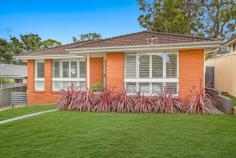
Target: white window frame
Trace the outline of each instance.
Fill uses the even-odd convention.
[[[38,75],[38,66],[37,68],[38,63],[43,63],[44,65],[44,74],[45,72],[45,64],[44,60],[35,60],[34,67],[34,87],[35,91],[45,91],[45,73],[43,78],[38,78],[37,73]],[[38,88],[36,82],[43,82],[44,84],[43,88]]]
[[[59,76],[61,77],[55,78],[54,77],[54,61],[53,59],[52,74],[52,90],[55,91],[59,91],[63,89],[62,82],[86,82],[86,77],[82,78],[80,76],[80,66],[79,68],[80,61],[85,61],[86,63],[86,60],[82,58],[78,59],[61,59],[57,60],[59,61],[59,68],[60,66],[59,71],[60,69]],[[72,62],[75,61],[77,62],[77,77],[75,78],[71,78],[71,62]],[[63,68],[62,63],[64,62],[69,62],[69,76],[68,78],[64,78],[63,75]],[[57,82],[55,81],[60,82],[60,89],[55,89],[54,84],[53,82]]]
[[[136,84],[136,90],[139,90],[139,83],[149,83],[149,87],[150,93],[144,95],[148,95],[152,94],[152,83],[163,83],[163,88],[167,85],[165,84],[170,82],[174,83],[177,83],[177,94],[174,95],[178,95],[179,93],[179,54],[176,50],[175,52],[159,52],[141,53],[131,53],[133,54],[126,53],[125,56],[125,70],[124,74],[125,78],[124,80],[125,90],[126,88],[126,83],[133,82],[137,83]],[[152,78],[152,55],[159,55],[164,54],[176,54],[177,56],[177,69],[176,78],[166,78],[166,60],[163,60],[163,78]],[[149,78],[139,78],[139,56],[141,56],[142,55],[150,55],[149,60]],[[126,56],[136,56],[136,78],[126,78]],[[130,94],[132,94],[131,92]]]

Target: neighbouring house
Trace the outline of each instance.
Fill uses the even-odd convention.
[[[231,54],[236,53],[236,37],[231,38],[229,41],[226,42],[225,46],[229,48],[229,53]]]
[[[0,78],[8,79],[10,82],[15,83],[21,83],[26,82],[27,74],[27,66],[25,65],[21,65],[5,64],[0,64]]]
[[[12,104],[15,97],[11,97],[15,94],[18,93],[26,93],[27,72],[27,67],[26,65],[22,65],[4,64],[0,64],[0,107]],[[22,103],[24,102],[23,98],[20,98]]]
[[[27,54],[23,54],[16,57],[27,62],[28,80],[28,104],[37,104],[56,103],[60,90],[66,88],[72,84],[84,88],[90,88],[94,84],[100,82],[107,88],[113,87],[116,92],[125,88],[128,93],[133,93],[137,91],[147,94],[155,92],[160,92],[168,88],[173,89],[175,94],[184,97],[190,94],[190,89],[194,86],[204,86],[204,56],[205,52],[216,48],[221,44],[221,41],[207,38],[165,33],[144,31],[95,41],[85,41],[61,46]]]
[[[212,83],[214,88],[220,91],[228,93],[233,96],[236,97],[236,70],[235,72],[236,66],[236,37],[235,37],[233,38],[232,38],[222,45],[222,47],[226,48],[230,51],[226,54],[218,54],[216,55],[212,58],[206,61],[206,67],[211,68],[213,72],[212,74],[211,81],[215,81]]]

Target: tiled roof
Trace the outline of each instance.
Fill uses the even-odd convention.
[[[82,48],[105,47],[109,47],[130,46],[138,46],[142,45],[159,44],[170,44],[181,43],[198,42],[211,41],[215,41],[216,39],[207,38],[203,37],[197,37],[193,36],[176,34],[168,33],[157,32],[143,31],[144,32],[140,32],[129,34],[123,35],[105,39],[101,40],[89,41],[84,41],[75,43],[47,49],[32,53],[26,54],[31,56],[48,55],[59,55],[68,54],[67,50],[65,49]]]
[[[92,42],[96,42],[94,41],[79,41],[81,42],[71,43],[73,44],[68,44],[52,48],[50,48],[38,51],[31,53],[25,53],[18,55],[21,56],[25,56],[25,55],[29,56],[33,56],[48,55],[61,55],[68,54],[68,51],[67,53],[66,49],[70,49],[77,48],[83,45],[88,44]]]

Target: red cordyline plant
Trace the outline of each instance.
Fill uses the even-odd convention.
[[[112,111],[113,97],[113,91],[110,89],[107,89],[103,90],[99,95],[98,93],[99,97],[97,104],[95,104],[94,111],[99,112],[110,112]]]
[[[212,114],[217,110],[216,106],[215,106],[217,102],[217,98],[215,94],[209,91],[208,92],[206,88],[200,88],[198,89],[194,87],[191,90],[191,95],[187,96],[185,99],[186,112],[192,114]]]
[[[134,100],[134,96],[128,95],[126,91],[123,88],[123,90],[115,95],[114,95],[113,99],[112,110],[114,112],[133,112],[134,110],[135,103]]]
[[[59,96],[57,104],[58,104],[58,108],[61,110],[71,110],[86,111],[90,112],[94,111],[95,108],[94,108],[98,101],[98,96],[96,95],[90,90],[83,91],[79,88],[72,85],[70,88],[61,91],[61,95]]]
[[[173,95],[170,91],[165,90],[165,91],[161,93],[158,95],[152,97],[152,102],[151,100],[153,107],[153,112],[168,113],[177,113],[184,112],[183,104],[182,99],[178,97]]]
[[[152,106],[151,97],[149,96],[144,96],[146,95],[139,93],[141,92],[137,92],[136,96],[134,97],[135,99],[134,104],[135,102],[134,111],[132,112],[152,112]]]
[[[99,100],[99,99],[98,95],[94,94],[91,90],[87,89],[86,91],[82,92],[84,95],[83,94],[81,98],[78,98],[77,106],[79,111],[92,112],[96,111],[96,106]]]
[[[77,92],[77,88],[76,88],[73,86],[71,86],[71,87],[65,90],[62,90],[60,96],[59,96],[57,104],[59,109],[62,110],[69,110],[69,106],[73,101],[73,99],[77,98],[75,97],[78,93]]]

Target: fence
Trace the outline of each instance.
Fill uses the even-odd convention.
[[[26,88],[27,89],[25,84],[9,84],[5,85],[3,84],[1,85],[0,86],[0,106],[10,105],[11,103],[11,93],[14,92],[26,92]]]
[[[25,92],[11,92],[11,105],[24,104],[26,104],[27,97],[27,93]]]
[[[214,88],[224,92],[226,92],[233,96],[236,96],[236,54],[228,54],[226,55],[222,55],[212,59],[206,61],[206,66],[210,66],[214,67]]]

